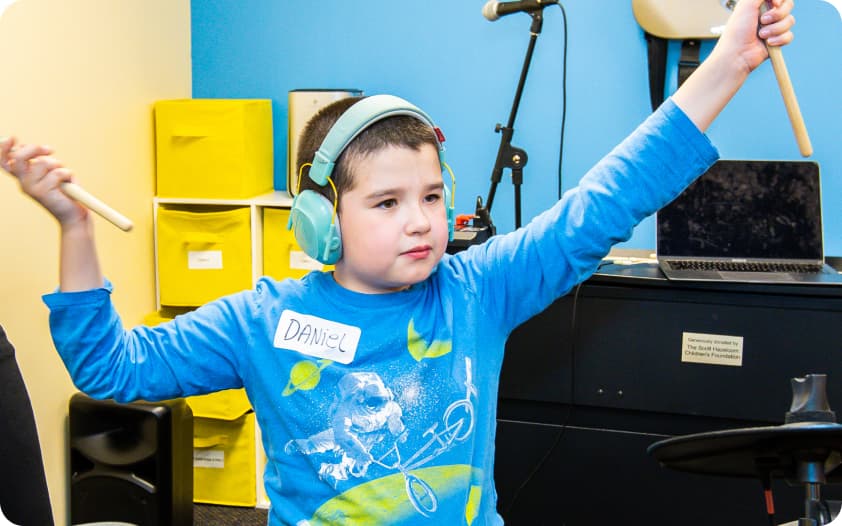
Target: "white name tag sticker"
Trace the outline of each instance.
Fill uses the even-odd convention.
[[[302,270],[322,270],[324,265],[304,252],[299,250],[290,250],[289,266],[291,269]]]
[[[203,449],[193,449],[193,467],[203,468],[224,469],[225,465],[225,454],[223,450]]]
[[[305,355],[325,359],[344,364],[352,363],[357,350],[361,333],[360,328],[335,322],[314,316],[299,313],[289,310],[284,310],[281,315],[274,338],[274,347],[293,350]]]
[[[214,250],[208,251],[188,251],[188,269],[192,270],[215,269],[223,269],[223,264],[222,251]]]
[[[741,367],[743,356],[743,337],[723,335],[692,333],[684,332],[682,338],[682,362]]]

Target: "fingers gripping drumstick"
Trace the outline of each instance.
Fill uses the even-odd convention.
[[[122,230],[128,232],[134,227],[132,221],[109,206],[85,190],[76,183],[69,182],[65,182],[60,185],[61,190],[68,196],[104,218]],[[0,142],[3,142],[6,138],[0,136]]]
[[[813,152],[810,140],[789,75],[782,52],[780,47],[767,45],[767,49],[777,81],[796,140],[800,152],[803,157],[809,157]],[[761,6],[761,12],[768,10],[771,6],[770,0],[765,0]]]
[[[71,182],[61,183],[61,188],[64,193],[110,222],[117,227],[126,232],[130,231],[133,227],[132,221],[115,210],[85,190],[80,186]]]
[[[812,155],[812,147],[805,125],[780,47],[767,45],[766,46],[785,106],[801,155],[805,157]],[[737,0],[721,0],[722,5],[732,11]],[[765,0],[761,5],[761,14],[771,8],[771,0]]]

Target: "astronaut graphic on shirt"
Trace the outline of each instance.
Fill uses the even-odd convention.
[[[347,480],[349,476],[358,477],[364,476],[373,459],[371,453],[372,447],[391,436],[400,442],[406,439],[401,407],[395,402],[393,392],[385,386],[379,375],[369,372],[351,372],[340,379],[338,386],[338,393],[329,411],[330,427],[307,438],[290,440],[284,448],[288,455],[297,451],[306,455],[331,452],[337,456],[336,462],[322,462],[319,471],[319,477],[336,487],[339,481]]]

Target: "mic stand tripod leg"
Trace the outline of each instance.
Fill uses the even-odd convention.
[[[523,175],[522,167],[512,168],[512,179],[514,188],[515,214],[515,227],[516,229],[521,227],[521,190]]]

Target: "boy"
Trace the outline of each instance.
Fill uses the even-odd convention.
[[[525,227],[453,256],[445,255],[448,233],[446,186],[437,132],[421,115],[395,116],[369,124],[338,156],[332,177],[323,177],[323,161],[314,153],[338,117],[352,111],[342,102],[319,113],[307,127],[302,148],[317,167],[302,166],[302,189],[322,194],[327,203],[330,230],[338,225],[341,244],[314,252],[327,260],[338,257],[334,273],[311,273],[300,281],[261,279],[256,288],[217,300],[161,326],[125,331],[109,300],[111,284],[104,280],[97,263],[89,213],[56,190],[71,174],[42,147],[0,143],[1,166],[19,178],[23,190],[44,205],[60,222],[62,237],[60,292],[46,295],[54,341],[76,385],[90,395],[121,400],[172,398],[244,386],[258,417],[268,460],[264,481],[271,503],[270,525],[359,524],[501,524],[492,480],[497,386],[505,341],[513,329],[590,275],[613,244],[629,236],[634,225],[672,199],[718,157],[703,132],[748,76],[767,56],[762,37],[772,46],[790,42],[792,0],[776,0],[757,27],[760,0],[740,1],[714,51],[673,97],[583,178],[579,186]]]

